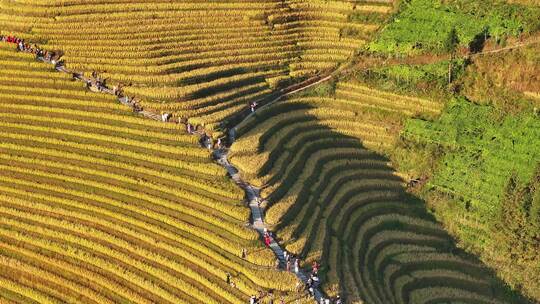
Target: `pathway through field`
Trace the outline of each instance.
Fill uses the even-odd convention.
[[[261,200],[260,193],[260,189],[257,188],[242,180],[238,171],[234,166],[230,164],[227,158],[227,150],[224,149],[214,150],[214,154],[219,164],[226,168],[228,173],[236,184],[240,186],[245,191],[249,206],[251,210],[252,223],[252,227],[259,232],[262,237],[267,227],[264,221],[264,210],[261,209],[260,204]],[[286,261],[284,256],[284,252],[280,245],[271,237],[272,241],[269,247],[273,250],[280,262],[281,267],[286,267]],[[300,271],[296,273],[297,277],[306,283],[308,279],[308,275],[304,271],[300,269]],[[318,302],[323,296],[322,292],[318,289],[315,289],[315,298]],[[231,145],[235,137],[235,127],[229,131],[229,137],[231,140]]]
[[[239,172],[234,166],[230,164],[227,158],[228,148],[210,149],[218,164],[225,168],[233,181],[245,191],[249,207],[251,211],[251,220],[253,229],[259,232],[262,238],[267,228],[264,218],[264,212],[259,204],[261,200],[259,193],[259,189],[242,180]],[[328,81],[339,75],[339,69],[325,75],[318,75],[296,84],[292,85],[281,90],[276,98],[264,104],[265,107],[280,100],[284,97],[307,89],[318,84]],[[117,98],[118,102],[131,108],[133,111],[146,118],[158,121],[169,122],[173,121],[165,121],[160,114],[152,111],[143,110],[139,110],[134,98],[125,96]],[[280,266],[284,268],[286,265],[286,261],[284,257],[284,252],[280,245],[271,237],[272,241],[270,247],[280,262]],[[89,84],[93,81],[79,73],[69,70],[64,65],[55,67],[56,71],[74,75],[73,78]],[[308,282],[308,274],[301,269],[294,273],[304,284]],[[103,85],[99,90],[95,87],[91,87],[91,90],[106,94],[115,95],[113,90]],[[314,298],[318,303],[324,296],[318,288],[314,288]],[[230,144],[234,143],[235,135],[235,128],[231,128],[228,135]],[[46,64],[54,64],[53,62],[42,57],[37,58]],[[203,137],[207,133],[203,132],[195,132],[192,134]],[[242,121],[254,114],[249,112],[242,119]]]

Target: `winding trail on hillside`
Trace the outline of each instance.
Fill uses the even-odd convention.
[[[449,54],[434,55],[426,54],[420,54],[398,58],[386,58],[366,56],[358,56],[353,64],[352,61],[347,68],[343,69],[340,73],[341,76],[349,75],[355,71],[361,69],[370,69],[388,66],[401,65],[423,65],[439,63],[439,62],[451,60],[452,56]],[[533,45],[540,44],[540,36],[537,35],[526,39],[526,40],[503,47],[483,50],[479,52],[467,54],[457,54],[453,59],[472,59],[484,56],[493,55],[500,53],[528,47]]]
[[[262,239],[268,228],[264,220],[264,210],[260,207],[261,198],[259,189],[251,185],[242,179],[239,170],[232,165],[227,158],[228,150],[227,146],[209,149],[217,163],[224,167],[231,178],[239,187],[245,191],[247,203],[251,211],[251,227],[259,233]],[[117,101],[126,106],[130,107],[132,111],[146,118],[167,123],[174,123],[174,121],[165,118],[159,113],[150,110],[142,110],[132,97],[116,95],[114,90],[105,85],[100,87],[94,86],[92,79],[85,77],[82,73],[69,70],[63,65],[57,65],[54,61],[48,60],[42,57],[37,57],[37,60],[53,65],[56,71],[73,75],[74,79],[81,81],[87,84],[91,91],[117,96]],[[279,91],[279,94],[273,99],[259,107],[255,112],[280,100],[289,95],[303,91],[317,85],[331,80],[341,74],[339,69],[326,74],[314,76],[302,82],[291,85]],[[284,256],[284,250],[271,234],[271,239],[270,248],[274,253],[282,269],[286,268],[286,260]],[[309,278],[309,274],[300,268],[298,272],[292,271],[305,285]],[[229,129],[227,136],[230,146],[234,142],[236,133],[236,126]],[[314,299],[318,302],[325,296],[317,286],[314,290]],[[203,130],[198,132],[193,132],[194,135],[200,136],[202,143],[207,132]],[[255,114],[249,111],[241,120],[242,121]],[[177,119],[176,123],[181,123]]]
[[[232,165],[230,163],[227,158],[227,150],[225,149],[214,150],[214,155],[216,158],[218,163],[227,169],[228,174],[229,174],[234,182],[245,191],[248,203],[251,213],[252,226],[262,237],[267,229],[267,225],[264,221],[264,211],[260,206],[261,199],[260,194],[260,189],[257,188],[242,180],[238,170]],[[282,268],[286,267],[286,261],[284,255],[284,251],[276,240],[271,235],[271,240],[270,247],[278,259]],[[308,274],[301,269],[297,272],[295,272],[296,276],[303,282],[306,283],[308,279]],[[314,297],[317,302],[324,296],[318,288],[314,288]],[[231,132],[235,132],[232,129]]]

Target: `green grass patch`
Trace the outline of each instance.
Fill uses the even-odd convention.
[[[436,146],[444,152],[437,164],[434,173],[428,184],[430,189],[446,193],[455,198],[455,204],[442,211],[457,214],[467,214],[477,219],[479,224],[489,228],[498,214],[506,183],[513,171],[523,180],[530,179],[540,158],[540,119],[530,112],[501,117],[497,109],[491,106],[476,105],[463,99],[454,99],[437,121],[431,122],[418,119],[411,119],[406,122],[402,135],[408,141],[432,147]],[[459,231],[461,239],[470,240],[480,239],[473,234],[477,231],[464,229]],[[476,248],[482,248],[482,244],[467,244]]]
[[[400,13],[396,15],[393,21],[386,26],[377,39],[368,45],[368,49],[375,52],[390,54],[413,54],[429,52],[435,52],[439,53],[448,51],[448,40],[453,31],[457,34],[458,46],[467,47],[480,35],[491,36],[499,42],[503,42],[506,37],[532,32],[540,28],[540,8],[529,7],[515,4],[509,4],[503,1],[483,0],[456,0],[443,2],[430,0],[410,0],[403,2]]]
[[[448,61],[450,60],[445,60],[430,64],[416,65],[411,65],[405,64],[388,66],[373,70],[373,72],[383,79],[395,82],[398,86],[415,89],[428,86],[432,88],[442,89],[446,87],[448,83],[449,66],[451,63],[452,67],[451,72],[453,80],[458,78],[464,73],[466,62],[462,59]]]

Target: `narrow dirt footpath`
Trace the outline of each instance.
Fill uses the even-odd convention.
[[[259,232],[262,238],[268,227],[264,221],[264,211],[260,206],[261,198],[259,189],[242,180],[238,170],[228,161],[227,157],[228,151],[225,149],[214,150],[214,155],[218,163],[227,169],[228,174],[229,174],[234,182],[245,191],[248,204],[251,210],[252,227]],[[270,247],[273,251],[280,262],[280,267],[285,268],[287,263],[284,255],[284,251],[277,241],[271,236],[271,240]],[[301,269],[297,272],[293,271],[300,280],[305,283],[309,280],[309,275]],[[316,287],[314,290],[314,299],[318,302],[324,297],[323,293]],[[234,141],[236,129],[234,128],[229,131],[229,140]]]
[[[233,181],[241,188],[245,191],[246,197],[251,213],[252,228],[256,230],[262,237],[267,230],[267,226],[264,220],[264,212],[258,203],[261,201],[259,190],[241,179],[239,171],[234,166],[230,164],[227,158],[228,148],[219,148],[217,149],[210,149],[218,164],[225,168]],[[143,110],[132,97],[117,95],[115,91],[105,85],[96,85],[95,80],[82,76],[82,73],[69,70],[63,65],[57,65],[56,62],[37,56],[37,60],[53,65],[56,71],[73,75],[74,79],[84,82],[91,91],[117,96],[118,102],[126,106],[130,107],[132,111],[148,119],[165,122],[173,123],[169,118],[153,111]],[[279,95],[274,99],[266,103],[258,109],[276,102],[289,95],[302,91],[319,84],[330,80],[337,76],[336,71],[322,76],[318,75],[304,81],[281,90]],[[286,262],[284,255],[284,251],[276,240],[271,236],[271,240],[270,247],[279,261],[282,268],[285,268]],[[305,284],[308,280],[308,274],[301,269],[294,274]],[[318,288],[314,288],[314,298],[318,303],[324,296]],[[232,127],[228,135],[230,145],[234,142],[236,129]],[[201,137],[201,142],[206,134],[205,131],[192,133]],[[241,120],[243,121],[249,117],[254,113],[249,113]]]

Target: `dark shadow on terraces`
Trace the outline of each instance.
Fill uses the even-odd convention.
[[[512,291],[476,258],[457,248],[455,242],[426,209],[425,201],[405,192],[404,181],[397,177],[387,158],[364,147],[362,141],[331,128],[310,112],[316,108],[310,104],[286,101],[275,104],[255,114],[256,118],[243,127],[236,136],[240,137],[259,124],[269,120],[275,121],[270,127],[264,130],[257,145],[258,152],[269,152],[268,160],[259,167],[258,178],[271,174],[266,186],[274,189],[267,197],[269,208],[266,213],[280,214],[274,228],[283,245],[306,261],[321,260],[323,266],[321,273],[323,282],[330,280],[339,282],[338,289],[328,283],[325,287],[328,294],[339,293],[351,300],[362,300],[366,303],[416,303],[421,299],[426,299],[427,303],[448,303],[458,299],[462,303],[529,303],[526,299]]]

